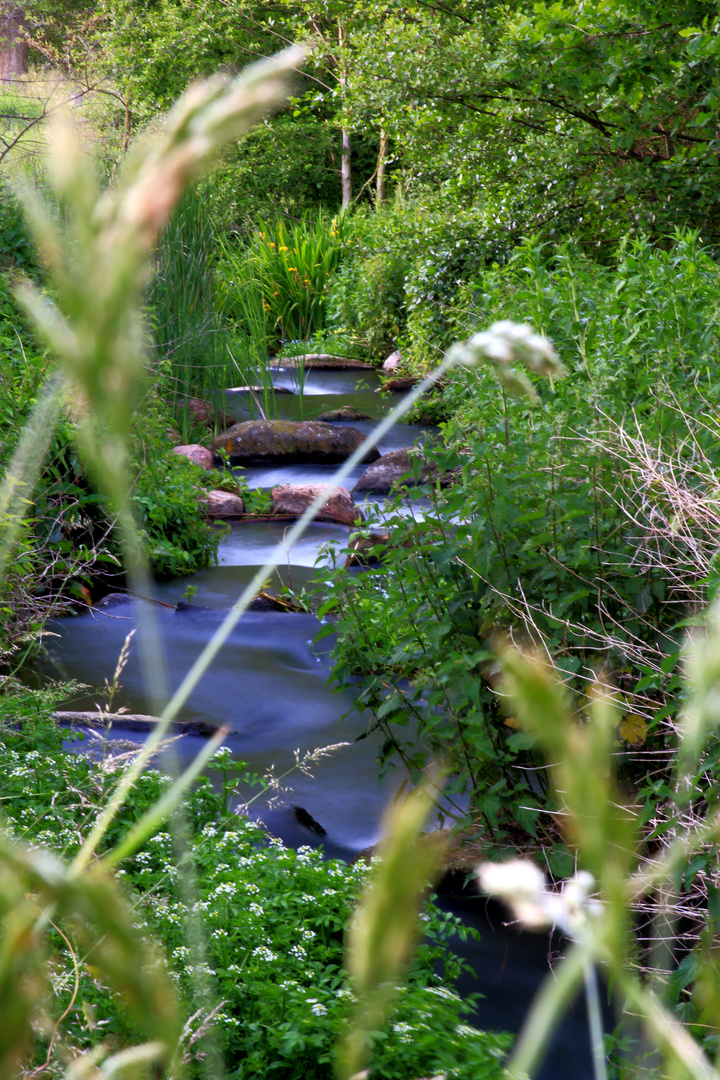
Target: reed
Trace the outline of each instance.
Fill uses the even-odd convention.
[[[148,296],[154,341],[155,364],[167,396],[173,404],[179,428],[184,440],[189,437],[192,417],[187,408],[190,397],[210,398],[216,406],[222,394],[236,377],[232,360],[228,352],[228,336],[218,312],[212,256],[215,241],[212,223],[207,212],[203,187],[193,187],[184,196],[165,229],[156,252],[156,271]]]
[[[302,356],[307,350],[307,341],[325,329],[329,284],[340,263],[343,245],[348,241],[350,225],[343,216],[332,217],[322,212],[314,216],[304,215],[296,224],[289,224],[282,218],[258,221],[251,238],[244,246],[225,244],[221,251],[218,268],[222,284],[221,305],[223,316],[233,323],[243,345],[251,344],[255,356],[248,359],[254,373],[253,382],[264,386],[267,378],[261,376],[260,366],[281,349],[285,356]],[[295,367],[296,387],[302,401],[305,373],[302,359]]]

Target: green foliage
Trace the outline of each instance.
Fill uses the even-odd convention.
[[[331,275],[337,270],[342,245],[348,234],[348,225],[343,217],[316,216],[304,215],[300,222],[289,227],[282,218],[258,222],[249,245],[242,249],[225,248],[218,270],[224,279],[223,313],[243,330],[246,317],[246,302],[241,294],[253,285],[260,292],[264,304],[267,339],[271,349],[281,343],[303,342],[324,327],[326,314],[326,296]]]
[[[20,270],[26,273],[34,273],[37,269],[37,262],[27,227],[24,221],[18,200],[6,184],[0,185],[0,267],[3,271],[12,270]]]
[[[213,486],[211,478],[182,456],[169,451],[164,433],[156,430],[154,439],[148,431],[149,418],[146,410],[142,420],[144,431],[139,447],[147,462],[138,471],[132,497],[133,505],[150,565],[154,574],[160,577],[187,575],[215,561],[221,532],[210,525],[203,516],[199,501],[203,494]]]
[[[718,409],[718,391],[715,378],[719,271],[693,234],[682,234],[666,252],[639,240],[626,243],[616,270],[597,266],[566,246],[554,252],[530,241],[502,268],[494,265],[478,276],[451,318],[465,331],[512,313],[549,335],[570,375],[542,393],[542,407],[511,399],[483,368],[451,373],[443,396],[454,417],[445,427],[445,447],[430,455],[446,485],[421,489],[433,498],[421,521],[407,515],[393,519],[391,544],[377,548],[383,564],[358,576],[340,565],[332,572],[333,588],[322,609],[340,635],[334,651],[334,675],[343,686],[358,686],[358,704],[371,712],[371,726],[382,732],[381,761],[403,765],[414,779],[439,752],[452,763],[449,787],[458,820],[470,819],[502,847],[520,830],[530,843],[543,842],[554,867],[566,858],[563,840],[541,809],[547,796],[542,773],[528,772],[534,740],[499,712],[494,680],[494,645],[505,633],[549,650],[570,686],[581,694],[594,669],[608,667],[620,683],[628,726],[618,730],[618,745],[626,749],[624,779],[649,793],[658,782],[628,750],[634,741],[663,752],[672,736],[672,715],[678,710],[676,666],[682,623],[707,598],[705,576],[713,550],[712,526],[700,559],[700,509],[680,528],[682,466],[694,462],[688,498],[703,490],[712,501],[718,457],[714,428],[693,421]],[[656,465],[660,477],[671,460],[679,478],[675,495],[656,483],[649,496],[643,478]]]
[[[402,255],[386,251],[379,251],[364,258],[357,257],[343,267],[333,280],[331,288],[329,321],[335,332],[344,336],[357,347],[361,347],[369,357],[384,359],[395,346],[405,322],[404,300],[405,266]]]
[[[457,294],[464,284],[496,260],[505,261],[513,246],[476,210],[454,206],[424,190],[410,198],[397,198],[393,204],[372,214],[357,214],[353,220],[353,231],[344,256],[342,268],[331,283],[329,315],[330,326],[381,359],[400,344],[405,359],[413,368],[425,370],[433,365],[457,336],[454,316]]]
[[[253,130],[236,146],[226,152],[214,176],[209,192],[214,218],[227,233],[250,230],[260,214],[265,218],[301,219],[304,214],[315,214],[322,210],[332,214],[339,204],[339,187],[333,158],[338,136],[333,127],[312,115],[295,116],[284,113]]]
[[[214,234],[207,205],[207,191],[204,185],[190,190],[175,211],[161,238],[156,255],[156,270],[148,295],[156,361],[165,397],[173,407],[177,424],[184,439],[188,438],[191,420],[187,405],[190,397],[211,395],[231,385],[233,374],[231,360],[227,350],[227,334],[216,314],[214,275],[211,268]]]

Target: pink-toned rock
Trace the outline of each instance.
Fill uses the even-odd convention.
[[[173,447],[173,452],[185,457],[193,463],[201,468],[208,470],[213,467],[213,453],[208,449],[198,444],[184,444]]]
[[[199,502],[205,508],[207,516],[213,518],[223,518],[234,517],[244,514],[244,502],[238,495],[220,490],[209,491]]]
[[[234,421],[228,414],[214,406],[212,402],[192,397],[187,400],[187,409],[197,423],[205,426],[213,430],[216,425],[221,428],[226,428],[232,425]]]
[[[321,492],[328,490],[333,492],[317,515],[319,519],[335,521],[344,524],[352,525],[364,519],[361,511],[355,504],[348,490],[342,487],[334,487],[328,484],[321,485],[279,485],[272,490],[273,514],[300,516]]]
[[[396,372],[400,365],[402,360],[402,356],[400,351],[396,350],[385,360],[382,366],[382,372]]]

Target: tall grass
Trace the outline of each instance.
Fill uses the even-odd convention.
[[[215,238],[201,187],[192,187],[177,208],[164,231],[157,249],[155,275],[148,297],[158,368],[176,413],[177,421],[183,438],[187,438],[192,419],[186,405],[191,397],[208,398],[217,404],[220,396],[236,377],[232,360],[228,352],[228,335],[218,314],[215,296],[215,281],[211,263]]]
[[[233,266],[227,258],[228,250],[225,245],[219,271],[220,292],[225,300],[231,292],[234,327],[234,335],[226,343],[226,349],[235,370],[235,383],[240,375],[240,384],[248,387],[249,403],[251,415],[257,413],[264,419],[276,417],[276,407],[268,340],[266,310],[263,298],[262,279],[262,268],[258,260],[250,256]],[[233,272],[231,277],[226,276],[230,268]]]

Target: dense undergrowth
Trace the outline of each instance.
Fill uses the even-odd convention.
[[[438,483],[415,492],[430,496],[430,506],[393,520],[391,543],[377,547],[383,563],[360,574],[339,561],[323,608],[339,633],[333,672],[341,684],[358,687],[358,699],[383,735],[382,761],[405,766],[414,778],[438,756],[452,764],[456,820],[479,830],[502,849],[540,844],[554,873],[567,873],[573,861],[552,815],[546,781],[533,756],[533,737],[519,730],[496,694],[496,650],[504,639],[539,648],[552,662],[580,709],[588,686],[600,677],[617,697],[621,721],[617,733],[618,766],[644,822],[658,826],[668,813],[669,778],[662,765],[673,747],[679,705],[677,668],[688,621],[698,614],[714,591],[718,387],[715,378],[720,271],[695,234],[681,234],[664,251],[638,238],[621,246],[616,267],[598,265],[570,246],[553,248],[528,240],[503,267],[493,265],[466,281],[452,317],[467,332],[511,315],[531,324],[553,339],[568,376],[542,388],[540,406],[510,398],[487,370],[454,371],[443,393],[443,448],[430,453]]]
[[[442,445],[429,455],[436,481],[416,490],[430,505],[393,521],[391,539],[376,546],[382,565],[359,574],[341,565],[321,575],[321,612],[336,635],[333,678],[351,688],[383,737],[380,765],[405,767],[413,783],[438,762],[448,770],[441,814],[485,843],[493,857],[532,850],[556,879],[568,876],[587,855],[564,818],[563,790],[553,786],[538,749],[544,740],[508,701],[500,676],[508,643],[541,652],[566,691],[579,732],[592,731],[590,699],[604,693],[613,706],[612,752],[644,857],[695,830],[673,879],[673,910],[685,920],[672,934],[685,959],[660,973],[666,999],[709,1051],[714,1049],[693,984],[705,961],[717,903],[717,850],[700,826],[714,807],[718,752],[709,742],[678,785],[674,755],[686,692],[679,678],[682,641],[718,588],[717,363],[720,271],[697,233],[679,229],[673,236],[631,234],[595,252],[587,236],[557,244],[547,229],[531,239],[494,227],[487,207],[458,205],[420,187],[412,197],[350,215],[307,214],[294,221],[255,215],[256,228],[219,237],[205,211],[203,189],[187,194],[154,247],[154,283],[143,299],[151,339],[148,377],[131,427],[130,500],[151,570],[158,575],[186,574],[213,561],[219,536],[198,513],[198,500],[212,481],[170,451],[173,441],[206,438],[187,408],[194,395],[219,405],[225,386],[253,384],[254,403],[265,416],[274,413],[270,357],[325,350],[378,362],[399,346],[405,373],[423,374],[451,343],[502,319],[522,321],[553,340],[567,377],[537,384],[538,403],[514,398],[484,369],[454,370],[423,414],[444,424]],[[159,938],[183,1003],[184,1043],[193,1075],[202,1054],[220,1052],[232,1077],[330,1076],[333,1047],[353,1000],[342,966],[342,939],[364,871],[323,862],[315,852],[289,852],[227,806],[228,794],[203,781],[185,803],[188,832],[184,848],[159,831],[123,867],[139,932]],[[0,595],[0,657],[33,646],[49,614],[69,611],[122,580],[121,542],[106,499],[95,492],[76,446],[88,405],[77,388],[67,399],[27,515],[1,524],[19,531]],[[32,695],[5,681],[0,687],[4,820],[18,841],[72,858],[126,766],[102,742],[82,756],[65,754],[49,714],[57,698],[53,689]],[[428,931],[388,1025],[376,1033],[373,1076],[404,1080],[434,1073],[468,1078],[498,1075],[505,1039],[480,1035],[461,1023],[465,1005],[447,989],[458,968],[441,943],[454,925],[428,907]],[[37,997],[36,1062],[61,1075],[63,1052],[82,1053],[102,1039],[119,1048],[142,1037],[139,1027],[63,931],[52,944],[50,1005]],[[50,364],[11,297],[13,274],[24,269],[56,300],[37,265],[13,203],[3,210],[0,401],[0,466],[8,464]],[[106,853],[171,784],[151,771],[140,778],[102,843]],[[634,939],[636,969],[646,963],[645,943]],[[637,903],[638,916],[650,923],[654,907]],[[592,870],[605,889],[601,863]]]

